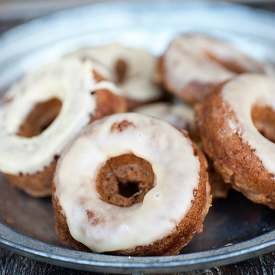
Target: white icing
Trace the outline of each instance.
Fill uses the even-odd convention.
[[[91,96],[91,91],[97,90],[97,84],[101,89],[104,85],[95,83],[92,72],[93,68],[91,61],[83,62],[78,59],[69,58],[45,65],[29,73],[18,83],[14,86],[5,94],[0,110],[0,168],[1,172],[13,174],[24,173],[34,173],[42,170],[51,163],[55,155],[59,155],[66,144],[70,140],[79,132],[81,128],[89,122],[96,106],[95,96]],[[29,138],[21,137],[16,134],[19,130],[25,119],[37,103],[48,101],[53,98],[57,98],[63,103],[59,114],[47,129],[44,130],[40,135]],[[108,90],[112,86],[105,83]]]
[[[237,133],[239,128],[239,126],[237,122],[235,120],[231,119],[229,121],[228,119],[228,124],[231,129],[234,133]]]
[[[190,141],[169,123],[143,114],[129,113],[127,114],[116,114],[94,122],[83,129],[79,136],[64,152],[59,160],[54,180],[56,187],[56,195],[59,199],[60,204],[66,217],[70,232],[73,238],[84,244],[94,251],[99,252],[133,248],[139,245],[148,245],[170,233],[183,218],[190,208],[194,189],[198,188],[200,163],[198,157],[193,156],[193,149]],[[99,170],[108,159],[127,153],[131,153],[151,163],[155,178],[155,186],[145,196],[143,202],[129,207],[120,207],[109,204],[101,200],[97,191],[95,181]],[[111,131],[112,124],[126,120],[133,124],[121,131]],[[94,217],[88,220],[87,211],[94,212]],[[102,221],[97,224],[92,223],[97,220]]]
[[[265,106],[269,106],[275,110],[275,80],[267,76],[254,74],[244,74],[235,78],[231,81],[225,84],[222,91],[222,96],[225,102],[230,105],[236,116],[237,123],[231,121],[229,124],[232,129],[240,135],[243,141],[248,143],[252,149],[256,149],[254,153],[259,157],[263,164],[271,173],[275,174],[275,144],[267,139],[262,135],[260,133],[255,126],[252,119],[251,114],[252,107],[258,105]]]
[[[98,82],[93,88],[93,91],[103,89],[111,91],[114,94],[123,96],[123,94],[120,88],[117,87],[113,82],[107,81],[102,81]]]
[[[234,76],[235,73],[227,69],[222,64],[209,57],[211,56],[220,61],[230,61],[242,67],[247,72],[255,72],[264,71],[263,65],[259,62],[253,60],[226,43],[200,34],[194,35],[188,34],[179,36],[172,40],[164,56],[165,69],[169,83],[173,86],[176,92],[179,92],[190,83],[194,81],[201,83],[218,83],[226,80]]]
[[[67,55],[83,59],[84,58],[88,58],[93,60],[97,63],[101,65],[100,72],[106,78],[116,83],[118,87],[122,90],[125,96],[132,99],[140,101],[148,101],[155,100],[161,97],[162,93],[159,87],[154,84],[153,79],[156,63],[156,57],[143,49],[127,48],[119,44],[111,44],[98,47],[88,47],[80,49]],[[122,60],[126,62],[127,68],[125,79],[126,80],[119,84],[115,70],[115,66],[118,60]]]
[[[132,111],[135,112],[150,115],[155,117],[166,121],[170,123],[176,127],[180,129],[186,129],[188,125],[190,127],[195,127],[194,123],[194,109],[186,104],[174,104],[166,102],[159,102],[157,103],[147,104],[137,108]]]

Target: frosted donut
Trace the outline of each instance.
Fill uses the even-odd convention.
[[[194,109],[190,106],[186,104],[182,103],[158,102],[141,106],[132,111],[135,112],[150,115],[155,117],[166,121],[170,123],[179,129],[187,131],[190,138],[194,141],[200,146],[201,141],[198,129],[195,123],[194,113]],[[207,169],[209,177],[209,181],[211,188],[211,194],[213,199],[220,198],[226,198],[230,187],[230,185],[225,183],[220,175],[216,173],[213,167],[212,161],[208,159],[208,167]]]
[[[161,102],[157,102],[155,103],[147,104],[139,107],[132,110],[133,112],[140,113],[152,116],[166,121],[170,123],[179,129],[187,131],[192,140],[199,141],[200,137],[195,124],[194,117],[194,109],[188,105],[183,103]]]
[[[79,49],[74,52],[68,54],[67,56],[71,56],[83,59],[91,59],[98,64],[97,70],[106,78],[115,83],[122,91],[128,102],[128,109],[130,110],[142,104],[159,100],[163,97],[163,93],[160,87],[159,87],[154,83],[153,79],[156,63],[156,57],[144,49],[132,48],[125,47],[119,44],[110,44],[97,47],[88,47]]]
[[[173,39],[170,43],[165,53],[159,58],[156,75],[156,81],[164,86],[167,91],[193,105],[198,102],[200,102],[213,86],[229,79],[237,74],[244,73],[266,73],[266,69],[263,64],[245,55],[226,43],[217,39],[200,34],[183,34]]]
[[[68,58],[45,65],[29,73],[9,90],[4,96],[0,108],[0,170],[6,179],[15,186],[35,197],[51,196],[51,183],[56,164],[56,160],[65,146],[80,130],[83,126],[96,119],[115,112],[126,111],[126,101],[119,95],[119,91],[113,83],[105,81],[95,72],[93,74],[93,65],[91,61],[83,62],[77,59]]]
[[[234,189],[241,192],[248,198],[254,202],[264,204],[273,209],[275,208],[275,146],[273,142],[275,141],[274,121],[275,113],[275,80],[267,76],[254,74],[246,74],[236,77],[232,80],[215,88],[208,96],[205,101],[196,106],[196,118],[201,135],[202,142],[204,150],[213,161],[215,169],[222,175],[225,181],[231,184]]]
[[[167,122],[145,115],[133,113],[115,114],[96,121],[85,127],[77,137],[64,151],[59,159],[53,183],[53,194],[52,198],[56,221],[56,229],[63,242],[68,241],[71,246],[79,250],[96,252],[100,253],[105,252],[121,255],[165,255],[178,253],[192,238],[194,234],[202,231],[202,223],[208,211],[211,201],[210,190],[206,170],[206,161],[204,156],[195,144],[182,132]],[[121,195],[120,185],[137,186],[137,191],[129,196]]]

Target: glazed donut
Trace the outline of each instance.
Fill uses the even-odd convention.
[[[170,43],[165,53],[159,59],[155,78],[158,83],[162,84],[167,91],[182,99],[192,105],[203,100],[204,96],[210,91],[212,87],[219,83],[229,79],[237,74],[246,73],[267,73],[267,70],[263,64],[250,58],[237,50],[228,44],[224,42],[202,34],[183,34],[173,39]]]
[[[166,121],[170,123],[179,129],[187,131],[191,139],[197,143],[200,148],[201,146],[201,141],[198,129],[196,126],[194,116],[194,109],[188,105],[183,103],[162,102],[153,103],[141,106],[133,110],[133,112],[141,113],[153,116]],[[211,188],[211,193],[212,199],[222,198],[226,198],[231,185],[225,183],[220,175],[216,173],[211,160],[208,158],[208,167],[207,169],[209,177],[209,181]]]
[[[29,73],[19,82],[15,85],[4,95],[0,109],[0,170],[10,183],[34,197],[50,196],[52,180],[57,158],[65,146],[80,130],[83,126],[94,120],[113,113],[126,111],[126,100],[118,94],[119,90],[111,82],[105,81],[95,72],[93,74],[93,65],[91,61],[83,62],[77,59],[66,58],[43,66]]]
[[[191,139],[197,143],[200,139],[199,134],[195,124],[194,117],[194,109],[188,105],[184,103],[160,102],[148,104],[136,108],[131,111],[133,112],[140,113],[152,116],[166,121],[173,125],[177,128],[182,130],[186,130]]]
[[[160,87],[159,87],[154,83],[153,79],[156,63],[156,57],[143,49],[125,47],[116,43],[114,44],[110,44],[97,47],[88,47],[79,49],[74,52],[68,54],[65,56],[71,56],[79,58],[83,60],[90,59],[96,62],[98,66],[97,69],[105,78],[115,83],[122,91],[124,96],[127,100],[128,104],[128,109],[130,110],[142,104],[153,102],[159,100],[163,97],[163,93]]]
[[[210,189],[206,169],[206,161],[204,156],[195,144],[182,132],[167,122],[143,114],[131,113],[115,114],[96,121],[85,127],[72,143],[64,150],[59,160],[53,182],[53,193],[52,198],[56,221],[56,230],[63,242],[67,242],[76,249],[85,251],[102,252],[120,255],[166,255],[178,253],[192,238],[194,234],[202,231],[202,223],[207,213],[211,203]],[[123,189],[128,186],[137,190],[128,192]]]
[[[206,97],[205,101],[196,106],[196,119],[200,132],[204,150],[213,161],[215,169],[221,174],[226,182],[231,184],[234,189],[241,192],[252,201],[266,205],[273,209],[275,208],[275,170],[274,166],[275,160],[275,146],[273,142],[275,141],[274,123],[275,109],[275,80],[267,76],[254,74],[243,74],[225,83],[219,85]]]

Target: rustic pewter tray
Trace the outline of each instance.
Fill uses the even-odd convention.
[[[275,63],[275,16],[269,13],[231,4],[215,3],[189,4],[178,1],[109,1],[63,12],[37,20],[16,28],[0,36],[0,90],[2,94],[9,85],[27,71],[43,63],[51,61],[70,51],[82,46],[106,44],[112,42],[119,42],[127,46],[142,47],[157,55],[162,53],[170,39],[180,32],[205,32],[226,39],[245,52],[255,58]],[[204,224],[204,232],[195,236],[189,245],[184,248],[179,255],[160,257],[123,257],[80,252],[72,250],[60,244],[59,237],[55,234],[53,212],[50,199],[34,199],[8,185],[4,179],[0,176],[0,245],[25,256],[50,263],[77,269],[109,273],[154,273],[177,272],[217,266],[244,260],[271,251],[275,249],[275,212],[264,206],[254,204],[235,191],[230,191],[228,199],[215,200]]]

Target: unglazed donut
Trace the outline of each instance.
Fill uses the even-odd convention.
[[[182,103],[160,102],[156,102],[158,103],[147,104],[139,107],[133,110],[133,112],[141,113],[153,116],[166,121],[177,127],[177,128],[182,130],[186,130],[191,139],[197,143],[200,147],[201,141],[198,129],[195,123],[194,113],[194,109],[190,106],[186,104]],[[230,187],[230,185],[225,183],[220,175],[216,173],[213,167],[212,161],[208,159],[208,166],[207,170],[209,175],[209,181],[211,188],[211,194],[213,199],[220,198],[226,198]]]
[[[87,47],[79,49],[74,52],[67,54],[67,56],[73,56],[84,60],[91,59],[97,63],[99,72],[107,79],[108,79],[115,83],[122,91],[128,103],[128,109],[130,110],[145,103],[148,103],[159,100],[163,97],[163,93],[160,87],[157,86],[154,82],[153,77],[156,65],[156,57],[144,49],[132,48],[125,47],[117,43],[113,44],[110,44],[97,47]]]
[[[15,85],[4,95],[0,109],[0,170],[10,183],[34,197],[50,196],[52,180],[57,158],[65,146],[80,130],[83,126],[96,119],[113,113],[126,111],[126,101],[118,94],[119,90],[113,83],[105,81],[93,69],[92,61],[83,62],[77,59],[67,58],[43,66],[29,73],[19,82]]]
[[[202,231],[202,223],[207,213],[211,203],[210,189],[206,169],[206,161],[204,156],[196,145],[182,132],[167,122],[143,114],[131,113],[125,114],[115,114],[96,121],[85,127],[72,143],[64,150],[59,160],[53,182],[53,193],[52,198],[56,221],[56,230],[63,242],[68,241],[71,246],[78,250],[109,253],[121,255],[166,255],[178,253],[192,238],[194,234]],[[128,196],[123,195],[120,189],[127,184],[131,186],[137,186],[137,190]]]
[[[243,74],[223,84],[218,85],[207,97],[205,101],[196,106],[196,120],[200,130],[202,142],[204,150],[209,156],[213,160],[215,169],[222,175],[225,181],[231,184],[234,189],[241,192],[252,201],[266,205],[273,209],[275,208],[275,146],[273,142],[275,141],[274,121],[275,111],[275,80],[267,76],[254,74]]]
[[[165,53],[159,59],[156,74],[156,81],[164,86],[167,91],[182,99],[192,105],[203,100],[204,96],[210,91],[212,87],[219,83],[229,79],[237,74],[246,73],[267,73],[267,70],[263,64],[245,55],[226,43],[220,40],[201,34],[183,34],[173,39],[170,43]]]

